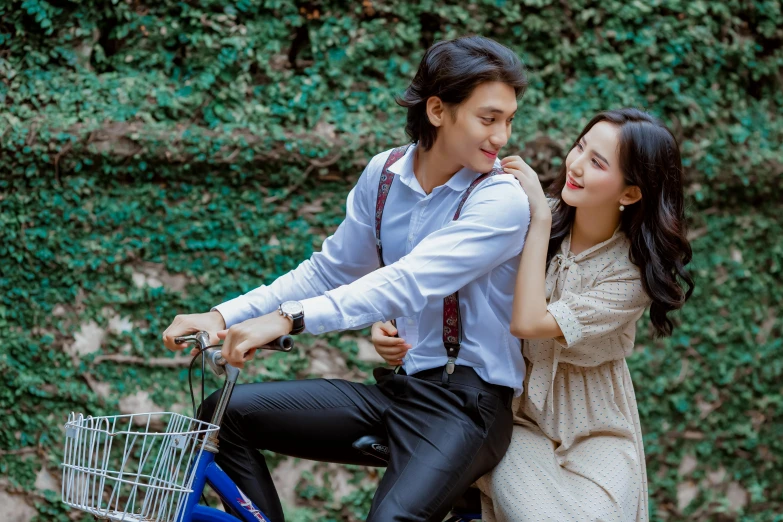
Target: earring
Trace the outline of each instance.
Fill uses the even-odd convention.
[[[620,212],[621,211],[624,211],[625,207],[625,206],[621,204],[619,207]]]

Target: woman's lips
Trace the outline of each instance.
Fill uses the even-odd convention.
[[[577,185],[572,182],[570,178],[567,178],[566,187],[567,187],[572,190],[584,189],[583,188],[583,187]]]
[[[480,150],[484,153],[485,157],[486,156],[489,158],[494,160],[497,156],[497,152],[492,153],[487,151],[483,149]]]

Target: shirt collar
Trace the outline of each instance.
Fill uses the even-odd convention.
[[[403,183],[414,190],[423,194],[425,193],[415,176],[413,168],[415,151],[418,145],[413,143],[408,149],[403,157],[389,167],[389,171],[398,176]],[[461,192],[467,189],[470,185],[480,174],[464,166],[448,180],[444,186],[456,192]],[[500,168],[500,161],[496,158],[494,168]]]

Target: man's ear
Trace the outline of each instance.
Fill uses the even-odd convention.
[[[440,98],[436,96],[430,96],[426,103],[426,113],[430,123],[435,127],[439,127],[443,125],[443,121],[447,110],[446,106]]]
[[[620,204],[627,206],[633,204],[637,202],[642,198],[641,190],[638,186],[632,185],[634,186],[628,186],[624,192],[623,196],[619,200]]]

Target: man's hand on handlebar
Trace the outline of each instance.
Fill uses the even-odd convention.
[[[172,323],[164,332],[162,336],[166,349],[178,351],[184,349],[188,343],[184,343],[176,344],[174,338],[195,333],[201,331],[207,331],[210,335],[210,344],[218,344],[218,339],[217,332],[225,329],[225,322],[221,314],[215,310],[211,312],[196,314],[185,314],[177,315]]]
[[[217,333],[218,338],[223,340],[222,351],[223,357],[234,367],[243,368],[245,363],[250,360],[258,349],[274,341],[278,338],[291,332],[293,324],[289,318],[276,312],[236,324],[227,330],[222,330]]]

